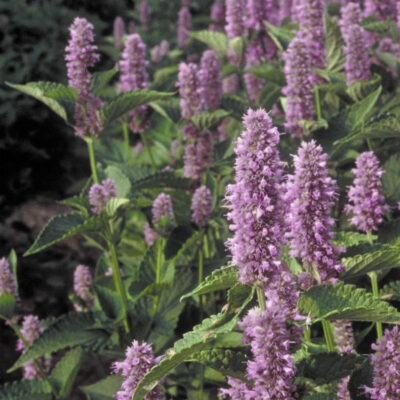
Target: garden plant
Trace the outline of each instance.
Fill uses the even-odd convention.
[[[400,175],[400,2],[395,0],[334,1],[314,0],[174,0],[175,17],[162,25],[174,34],[155,37],[164,1],[136,1],[132,21],[116,17],[112,36],[98,37],[89,16],[75,18],[68,28],[69,40],[65,44],[65,82],[6,82],[7,88],[40,101],[62,119],[76,138],[86,143],[91,175],[74,195],[61,201],[71,212],[51,218],[24,254],[0,255],[0,314],[3,329],[14,330],[18,358],[8,371],[22,370],[24,379],[0,385],[0,400],[85,398],[89,400],[192,399],[277,400],[400,399]],[[70,313],[41,319],[20,312],[18,282],[25,278],[18,268],[19,257],[28,257],[74,235],[101,254],[95,265],[76,265],[70,295]],[[102,367],[103,375],[96,381],[83,382],[78,377],[88,360]],[[99,70],[102,58],[113,68]]]

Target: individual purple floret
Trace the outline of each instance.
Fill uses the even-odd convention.
[[[215,0],[211,7],[211,10],[210,17],[215,22],[209,25],[209,30],[214,31],[221,31],[223,30],[223,26],[225,22],[225,11],[226,13],[225,7],[224,0]]]
[[[210,218],[212,210],[212,195],[210,190],[205,186],[200,186],[193,194],[191,207],[192,213],[192,219],[197,225],[201,226],[205,226],[208,222]]]
[[[276,25],[279,23],[279,4],[277,0],[249,0],[247,5],[248,13],[247,26],[252,29],[257,30],[265,30],[264,20]]]
[[[218,108],[220,104],[222,93],[222,80],[219,60],[217,54],[212,50],[208,50],[203,53],[200,64],[199,77],[200,93],[204,107],[213,110]]]
[[[181,62],[179,65],[178,81],[177,86],[179,87],[180,101],[181,111],[182,117],[186,119],[190,119],[193,115],[199,113],[201,110],[201,97],[199,91],[199,81],[198,66],[192,62],[188,64]]]
[[[349,204],[345,206],[345,212],[352,215],[351,222],[358,229],[367,233],[377,230],[379,225],[383,222],[383,216],[391,208],[385,204],[385,199],[382,193],[382,184],[381,179],[385,171],[379,165],[379,161],[373,152],[368,151],[360,154],[356,160],[356,168],[351,170],[355,176],[353,184],[348,191]]]
[[[14,277],[10,269],[9,263],[5,257],[0,258],[0,296],[4,294],[15,294],[16,288],[15,278]]]
[[[151,346],[145,342],[141,344],[138,341],[134,340],[131,346],[126,349],[126,357],[124,361],[118,362],[114,362],[112,365],[112,371],[115,373],[121,373],[124,379],[120,389],[115,396],[117,400],[131,400],[135,389],[146,373],[155,365],[159,362],[159,358],[155,358]],[[142,398],[145,400],[155,400],[162,399],[163,395],[160,388],[157,386]]]
[[[307,43],[310,47],[311,55],[311,62],[312,68],[325,68],[326,60],[325,40],[324,29],[324,0],[300,0],[297,9],[301,32],[304,33]]]
[[[153,230],[148,222],[147,221],[144,225],[144,235],[146,243],[150,246],[155,242],[159,235],[158,234],[155,230]]]
[[[140,7],[140,19],[142,27],[145,32],[147,32],[149,28],[150,18],[150,12],[151,14],[150,8],[148,2],[148,0],[141,0]]]
[[[298,34],[290,43],[287,51],[282,55],[285,62],[284,70],[287,82],[287,86],[283,88],[282,92],[286,95],[287,101],[286,119],[285,128],[292,137],[300,137],[304,136],[304,130],[302,120],[311,120],[313,116],[313,83],[311,64],[311,60],[309,48],[307,41]]]
[[[161,218],[166,217],[174,217],[172,201],[170,196],[164,193],[160,193],[154,201],[152,207],[153,220],[153,224],[155,224],[160,221]]]
[[[116,187],[114,181],[110,179],[102,180],[102,184],[93,184],[90,189],[89,194],[89,201],[92,207],[92,212],[95,214],[100,214],[103,207],[112,197],[116,197]]]
[[[265,288],[272,284],[283,268],[280,258],[281,250],[284,240],[284,220],[286,212],[283,194],[283,164],[280,160],[277,146],[280,139],[280,135],[276,127],[272,126],[272,120],[263,109],[255,110],[250,109],[243,118],[244,130],[235,145],[236,160],[235,165],[235,179],[234,184],[228,185],[226,199],[228,211],[227,218],[231,223],[229,227],[235,234],[227,243],[232,256],[232,263],[239,268],[240,281],[245,284],[254,285],[258,280]]]
[[[377,340],[376,344],[372,344],[372,348],[376,353],[371,355],[371,362],[374,368],[373,381],[373,388],[365,388],[366,392],[370,395],[372,400],[379,400],[400,399],[400,334],[398,326],[394,326],[391,330],[387,329],[381,339]]]
[[[191,14],[189,8],[186,6],[182,6],[178,14],[178,25],[177,32],[178,40],[178,44],[180,48],[184,49],[187,47],[189,38],[187,31],[191,31]]]
[[[101,107],[101,101],[90,92],[91,74],[88,69],[94,66],[100,57],[97,51],[97,46],[93,44],[94,40],[93,25],[84,18],[76,17],[70,28],[70,38],[68,45],[65,49],[66,53],[65,58],[67,62],[67,66],[68,84],[77,90],[78,94],[77,102],[75,106],[75,134],[79,137],[83,137],[88,133],[96,137],[101,127],[97,112]]]
[[[327,162],[328,156],[314,140],[308,142],[303,142],[294,158],[294,174],[288,177],[287,190],[287,200],[290,205],[290,211],[288,216],[289,230],[287,235],[290,241],[292,257],[301,257],[306,269],[316,277],[318,281],[325,282],[336,278],[343,268],[339,260],[340,249],[333,244],[333,235],[334,221],[330,215],[337,196],[336,189],[336,182],[328,176]]]
[[[119,67],[121,72],[118,87],[119,92],[123,92],[133,90],[145,89],[149,87],[148,76],[146,69],[149,63],[146,60],[146,46],[143,42],[139,34],[131,34],[126,38],[124,50],[123,51],[119,63]],[[148,105],[141,105],[130,112],[130,127],[133,132],[142,133],[144,130],[142,115],[146,112]]]
[[[396,3],[399,3],[395,0],[365,0],[364,5],[364,16],[366,17],[370,16],[374,14],[378,16],[379,20],[383,21],[389,18],[393,18],[394,15],[396,15]]]
[[[76,267],[73,278],[74,284],[74,290],[77,295],[85,304],[87,308],[91,308],[93,306],[94,300],[92,293],[90,291],[91,284],[93,279],[88,266],[80,264]],[[82,307],[78,304],[75,304],[75,311],[82,311]]]
[[[358,3],[350,3],[347,5],[342,7],[342,13],[340,23],[341,30],[345,45],[343,48],[346,55],[346,59],[345,68],[347,85],[349,86],[359,80],[368,80],[370,77],[370,73],[369,69],[370,65],[370,60],[368,56],[368,45],[366,40],[365,31],[358,25],[361,20],[361,11]]]
[[[225,27],[228,39],[232,39],[236,37],[244,35],[246,31],[245,23],[246,7],[246,0],[227,0],[226,3],[226,27]]]
[[[117,16],[114,20],[113,27],[114,45],[117,49],[121,50],[123,46],[123,42],[122,40],[125,33],[125,25],[123,19],[119,16]]]

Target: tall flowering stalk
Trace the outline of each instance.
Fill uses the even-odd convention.
[[[358,3],[350,3],[347,5],[342,7],[340,25],[343,38],[345,44],[343,48],[346,55],[346,61],[345,66],[347,85],[349,86],[359,80],[368,80],[370,77],[370,73],[369,69],[370,65],[370,60],[368,56],[368,45],[366,40],[365,31],[358,25],[361,21],[361,10]]]
[[[117,16],[114,20],[113,27],[114,45],[117,49],[121,50],[123,46],[123,42],[122,40],[125,33],[125,25],[123,19],[119,16]]]
[[[264,80],[256,76],[250,72],[246,72],[244,75],[244,79],[248,95],[251,102],[255,103],[259,96],[261,92],[264,85]],[[248,48],[246,56],[246,68],[250,68],[260,64],[261,60],[265,60],[264,54],[264,50],[262,45],[259,41],[255,40],[249,48]]]
[[[383,21],[396,15],[396,6],[399,3],[394,0],[365,0],[364,5],[364,16],[369,16],[374,14],[378,16],[379,20]]]
[[[184,49],[187,47],[189,38],[187,31],[191,31],[191,14],[189,9],[187,6],[183,5],[180,10],[178,14],[178,26],[177,30],[178,40],[178,44],[180,48]]]
[[[215,0],[211,7],[211,9],[210,16],[213,21],[213,23],[209,25],[209,30],[214,31],[219,31],[223,30],[223,25],[225,21],[225,13],[226,13],[224,0]]]
[[[208,222],[210,218],[212,210],[212,195],[210,190],[205,186],[199,186],[194,193],[192,199],[191,207],[192,213],[192,219],[197,225],[201,226],[205,226]]]
[[[174,217],[172,201],[170,195],[164,193],[160,193],[154,201],[152,207],[153,220],[153,224],[157,224],[162,218],[167,217]]]
[[[76,267],[73,278],[74,284],[74,290],[76,294],[84,303],[87,308],[93,307],[94,301],[94,297],[90,291],[90,287],[93,279],[88,266],[80,264]],[[75,310],[79,312],[83,311],[81,306],[78,304],[74,304]]]
[[[226,27],[225,27],[228,39],[232,39],[236,37],[244,35],[246,31],[245,21],[246,9],[246,4],[245,0],[227,0],[226,3]]]
[[[313,83],[310,52],[307,40],[298,34],[290,43],[287,50],[283,55],[285,63],[284,70],[287,82],[287,86],[283,88],[283,92],[286,96],[287,100],[287,105],[285,129],[289,132],[292,137],[301,137],[305,135],[302,120],[311,120],[313,116]]]
[[[148,2],[148,0],[141,0],[139,14],[140,12],[140,19],[143,30],[143,31],[147,32],[149,30],[150,16],[151,11]]]
[[[153,244],[159,236],[157,232],[151,228],[150,224],[147,221],[144,225],[144,234],[146,243],[150,246],[153,245]]]
[[[290,241],[292,256],[301,258],[307,269],[321,282],[326,282],[337,277],[343,268],[339,260],[340,249],[335,246],[332,241],[333,237],[334,220],[330,215],[336,199],[336,182],[328,176],[327,163],[328,155],[322,152],[322,148],[313,140],[307,143],[303,142],[294,158],[294,174],[289,177],[287,185],[287,200],[290,204],[288,237]]]
[[[105,205],[112,197],[116,197],[116,187],[114,181],[110,179],[105,179],[107,180],[103,180],[101,184],[93,184],[90,189],[89,194],[89,201],[92,207],[92,212],[95,214],[101,214],[102,209]]]
[[[9,263],[5,257],[0,258],[0,295],[7,294],[15,294],[16,288],[16,284],[15,279],[10,269]]]
[[[261,31],[265,29],[264,22],[262,21],[267,21],[277,26],[279,22],[279,4],[277,0],[249,0],[247,5],[248,13],[247,26],[252,29],[256,30]]]
[[[181,112],[183,118],[190,120],[193,115],[198,113],[201,109],[201,97],[199,89],[199,81],[198,66],[192,62],[188,64],[181,62],[179,65],[178,81],[177,85],[179,89]]]
[[[204,107],[213,110],[218,108],[220,104],[222,93],[222,81],[220,64],[216,53],[212,50],[208,50],[203,53],[200,64],[199,77],[199,89]]]
[[[132,397],[135,389],[140,381],[149,370],[160,361],[160,358],[155,358],[151,346],[145,342],[141,344],[138,341],[134,340],[131,345],[126,349],[125,360],[120,362],[114,362],[112,365],[112,371],[115,373],[121,373],[124,379],[120,389],[115,395],[117,400],[130,400]],[[163,397],[161,390],[158,386],[142,398],[145,400],[161,400]]]

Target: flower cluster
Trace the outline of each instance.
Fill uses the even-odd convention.
[[[160,63],[163,57],[167,55],[169,51],[169,42],[165,40],[162,40],[160,44],[153,47],[151,51],[151,60],[157,63]]]
[[[259,78],[252,73],[248,72],[244,74],[244,78],[246,86],[250,101],[254,103],[257,99],[260,94],[265,83],[263,79]],[[255,66],[259,64],[264,58],[264,50],[262,44],[258,41],[254,41],[252,45],[248,49],[246,56],[246,68],[250,68]]]
[[[313,82],[311,64],[311,60],[309,48],[307,41],[298,34],[290,43],[287,50],[282,56],[285,62],[284,70],[287,82],[287,86],[283,88],[283,92],[287,97],[287,105],[285,129],[290,133],[292,137],[300,137],[304,136],[304,129],[302,124],[302,120],[311,120],[313,116]]]
[[[211,165],[213,154],[213,146],[212,135],[210,131],[203,131],[199,136],[197,145],[193,144],[190,144],[185,147],[184,158],[184,176],[196,180],[200,180],[202,175],[203,171],[210,167]]]
[[[336,198],[336,182],[328,176],[327,163],[328,155],[322,152],[322,148],[313,141],[303,142],[294,158],[294,164],[295,170],[293,175],[289,176],[287,186],[287,200],[290,204],[288,237],[291,245],[291,256],[300,257],[307,267],[312,269],[308,272],[319,274],[320,281],[325,282],[332,278],[336,278],[343,268],[339,261],[340,250],[332,243],[334,222],[330,214]]]
[[[196,64],[192,63],[187,64],[182,62],[179,65],[178,81],[177,85],[179,88],[180,101],[181,111],[182,117],[189,120],[191,117],[201,111],[201,97],[199,89],[199,79],[198,68]]]
[[[100,214],[103,207],[112,197],[116,197],[116,187],[114,181],[110,179],[106,179],[102,181],[102,184],[93,184],[90,189],[89,194],[89,201],[92,207],[92,212],[95,214]]]
[[[101,127],[97,112],[102,106],[100,99],[94,96],[90,91],[91,74],[87,68],[93,67],[100,57],[97,51],[97,46],[93,44],[94,40],[93,25],[84,18],[76,17],[70,28],[70,33],[71,37],[65,50],[66,52],[65,59],[67,62],[68,85],[78,90],[78,98],[75,107],[75,134],[79,137],[83,137],[88,133],[96,137]]]
[[[261,109],[255,111],[250,109],[243,118],[244,130],[236,143],[235,182],[227,187],[226,201],[228,210],[227,218],[231,221],[230,228],[235,234],[227,243],[232,255],[232,263],[239,267],[240,282],[253,285],[260,280],[265,288],[273,282],[280,273],[282,265],[280,260],[281,248],[284,238],[284,216],[286,211],[284,206],[282,181],[283,177],[283,164],[280,160],[277,146],[281,137],[278,131],[272,124],[271,119],[265,111]]]
[[[179,47],[183,49],[187,47],[189,37],[187,31],[191,31],[191,14],[189,8],[186,6],[182,6],[178,14],[178,29],[177,27],[178,43]]]
[[[214,31],[219,31],[223,29],[223,25],[225,21],[225,7],[224,0],[215,0],[212,6],[211,7],[211,11],[210,16],[214,23],[209,25],[209,30]]]
[[[247,6],[248,11],[247,26],[252,29],[259,30],[265,30],[264,21],[268,21],[274,25],[278,25],[279,21],[279,4],[277,0],[249,0]]]
[[[113,372],[117,373],[121,372],[121,374],[124,378],[121,388],[116,394],[116,400],[130,400],[137,385],[143,377],[153,366],[159,362],[159,359],[154,357],[153,351],[150,345],[146,343],[140,344],[138,341],[134,340],[131,346],[128,347],[126,351],[126,357],[124,361],[113,363],[112,368]],[[150,392],[142,399],[147,400],[153,400],[162,399],[163,397],[162,393],[159,387],[157,387]]]
[[[172,201],[170,196],[164,193],[160,193],[154,201],[152,207],[153,220],[153,224],[155,224],[161,220],[161,218],[166,217],[174,217]]]
[[[396,4],[396,0],[365,0],[364,5],[364,16],[369,16],[375,14],[378,16],[379,20],[383,21],[391,17],[396,14]]]
[[[342,7],[342,13],[340,23],[341,30],[345,45],[343,48],[346,55],[346,61],[345,66],[347,85],[350,85],[359,80],[367,80],[370,78],[370,74],[369,70],[370,62],[368,55],[368,46],[366,40],[365,32],[359,25],[361,18],[361,11],[358,3],[349,3],[348,5]]]
[[[5,257],[0,258],[0,295],[7,294],[14,294],[16,289],[16,286],[15,279],[10,269],[9,263]]]
[[[208,50],[203,53],[200,64],[199,77],[199,92],[201,96],[203,107],[213,110],[218,108],[221,100],[222,90],[221,75],[220,66],[217,54],[212,50]]]
[[[148,0],[141,0],[140,7],[140,19],[142,27],[145,32],[148,31],[149,27],[150,19],[150,8],[148,2]]]
[[[119,16],[117,16],[114,20],[113,27],[114,45],[117,49],[121,50],[123,46],[123,42],[122,40],[125,33],[125,25],[123,19]]]
[[[74,290],[77,295],[85,304],[86,308],[91,308],[94,303],[94,299],[92,294],[90,291],[90,287],[93,279],[88,266],[82,264],[77,266],[74,272],[73,280],[74,284]],[[76,311],[82,311],[82,307],[78,304],[74,305]]]
[[[379,165],[379,161],[373,152],[364,152],[359,155],[356,160],[356,168],[351,170],[355,176],[353,184],[348,191],[348,196],[350,203],[345,206],[345,212],[353,215],[351,222],[358,229],[365,232],[371,232],[378,229],[378,225],[383,222],[383,215],[389,211],[389,206],[385,204],[385,200],[382,191],[382,184],[381,180],[384,170]]]
[[[398,326],[396,326],[390,330],[386,328],[384,335],[371,347],[377,352],[371,355],[371,362],[374,368],[373,383],[373,388],[366,388],[366,392],[370,394],[372,400],[381,400],[396,399],[400,398],[400,332]]]
[[[192,213],[192,219],[197,225],[201,226],[205,226],[208,222],[210,218],[212,210],[212,195],[210,190],[205,186],[200,186],[193,194],[191,207]]]
[[[226,0],[226,25],[225,29],[229,39],[244,35],[246,31],[245,22],[246,8],[246,4],[245,0]]]

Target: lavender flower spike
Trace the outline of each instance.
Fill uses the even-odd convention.
[[[0,295],[7,294],[15,294],[16,288],[15,278],[14,277],[10,269],[9,263],[5,257],[0,258]]]
[[[364,16],[366,17],[375,14],[378,16],[379,20],[383,21],[396,15],[396,4],[396,0],[365,0],[364,5]]]
[[[192,63],[187,64],[182,62],[179,65],[178,81],[177,85],[179,88],[180,102],[182,117],[186,119],[190,119],[193,115],[199,113],[201,110],[201,99],[199,91],[199,85],[198,68],[196,64]]]
[[[103,207],[111,197],[116,197],[116,187],[114,181],[110,179],[102,180],[102,184],[93,184],[90,189],[89,194],[89,201],[92,207],[92,212],[95,214],[100,214]]]
[[[311,60],[308,43],[301,35],[297,35],[290,43],[287,50],[283,55],[285,63],[284,70],[287,82],[287,86],[282,89],[287,98],[287,105],[285,129],[290,133],[292,137],[300,137],[304,136],[304,129],[301,120],[311,120],[313,116],[313,82],[311,64]]]
[[[211,7],[211,11],[210,16],[214,23],[209,25],[209,30],[214,31],[218,31],[222,30],[222,27],[225,21],[225,7],[224,0],[215,0],[212,6]]]
[[[200,179],[201,175],[201,170],[198,164],[198,161],[197,150],[196,146],[192,144],[188,144],[185,148],[183,159],[184,161],[184,176],[187,178],[191,178],[195,180],[196,180]]]
[[[253,285],[258,281],[262,282],[264,288],[271,284],[281,272],[282,264],[280,260],[281,250],[284,240],[284,219],[286,211],[284,206],[283,191],[283,164],[280,160],[277,146],[280,139],[280,134],[263,108],[255,111],[250,109],[243,118],[244,130],[235,145],[236,160],[235,165],[235,184],[228,185],[226,199],[228,211],[227,217],[231,224],[229,228],[234,232],[234,236],[228,240],[227,245],[232,255],[232,263],[239,268],[240,281],[246,284]]]
[[[146,32],[147,32],[149,28],[150,16],[150,8],[148,2],[148,0],[142,0],[140,4],[140,18],[143,30]]]
[[[248,11],[249,16],[247,20],[247,26],[252,29],[260,31],[265,29],[264,21],[268,21],[275,25],[279,24],[279,5],[277,0],[249,0],[247,5]]]
[[[125,33],[125,25],[123,19],[119,16],[117,16],[114,20],[113,27],[114,45],[118,50],[122,49],[123,45],[123,44],[122,40]]]
[[[84,18],[76,17],[70,28],[70,33],[71,37],[65,50],[66,52],[65,59],[67,62],[68,85],[78,90],[78,98],[75,107],[75,134],[79,137],[84,137],[87,133],[96,136],[101,128],[97,112],[101,107],[101,101],[90,92],[90,87],[91,75],[88,68],[93,67],[100,57],[97,52],[97,46],[93,44],[94,40],[93,25]],[[86,108],[86,113],[82,110]]]
[[[200,186],[193,194],[191,207],[192,211],[192,219],[197,225],[201,226],[205,226],[209,221],[212,210],[212,195],[210,190],[205,186]]]
[[[226,0],[226,30],[228,39],[232,39],[236,37],[244,35],[246,31],[245,22],[246,8],[246,4],[245,0]]]
[[[88,266],[84,265],[78,265],[74,272],[74,290],[77,295],[86,305],[90,309],[93,305],[94,299],[92,294],[90,291],[90,287],[93,279]],[[83,311],[79,305],[75,305],[76,311]]]
[[[187,46],[189,38],[187,31],[191,31],[191,16],[189,8],[186,6],[182,6],[178,14],[178,26],[177,30],[178,40],[178,44],[180,48],[185,49]]]
[[[120,362],[114,362],[112,368],[114,373],[121,373],[124,379],[120,389],[115,396],[117,400],[130,400],[136,387],[144,376],[153,366],[160,361],[154,357],[152,347],[146,343],[140,344],[138,341],[134,340],[131,346],[126,349],[126,357],[124,361]],[[159,387],[157,387],[150,392],[142,399],[147,400],[161,400],[163,397],[162,393]]]
[[[370,65],[370,61],[368,55],[368,45],[366,40],[365,31],[358,25],[361,21],[361,11],[358,3],[350,3],[347,5],[342,7],[342,16],[340,22],[341,31],[345,43],[344,50],[346,57],[345,69],[347,84],[349,86],[359,80],[368,80],[370,77],[370,73],[369,69]]]
[[[349,204],[345,206],[345,212],[353,215],[351,222],[358,229],[365,232],[371,232],[378,229],[378,225],[383,222],[383,215],[390,210],[389,206],[385,204],[385,200],[382,191],[382,184],[381,179],[385,171],[379,165],[379,161],[373,152],[364,152],[359,155],[356,160],[356,167],[352,171],[355,176],[353,184],[348,191]]]
[[[222,78],[220,69],[220,65],[217,54],[212,50],[208,50],[203,53],[201,60],[199,75],[200,93],[202,98],[202,102],[205,108],[212,110],[217,109],[220,104],[222,93]]]
[[[172,201],[170,196],[164,193],[160,193],[154,201],[152,206],[153,222],[155,224],[160,221],[161,218],[166,217],[174,217]]]
[[[377,343],[372,345],[373,350],[377,352],[371,355],[371,362],[374,368],[373,384],[373,388],[366,388],[366,392],[370,394],[372,400],[383,400],[396,399],[400,398],[400,332],[398,326],[396,326],[390,330],[386,329],[382,338],[377,341]]]
[[[322,152],[322,148],[313,140],[309,142],[303,142],[294,158],[295,173],[288,178],[286,199],[290,203],[289,222],[290,229],[287,235],[290,241],[292,256],[301,258],[309,272],[322,282],[326,282],[337,277],[343,268],[339,260],[340,249],[332,243],[334,222],[330,215],[331,211],[336,199],[336,182],[328,176],[327,163],[328,155]],[[314,275],[319,273],[319,278]]]

